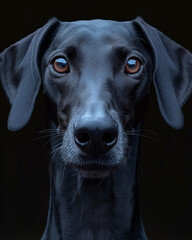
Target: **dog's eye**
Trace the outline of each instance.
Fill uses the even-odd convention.
[[[140,71],[142,63],[141,65],[141,61],[136,58],[133,57],[133,58],[128,59],[127,63],[125,67],[125,72],[130,74],[134,74]]]
[[[69,72],[69,66],[65,58],[59,57],[55,59],[54,58],[53,64],[52,62],[53,68],[57,73],[61,73],[60,74]]]

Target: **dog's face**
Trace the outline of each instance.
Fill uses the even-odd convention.
[[[131,138],[134,134],[135,123],[141,120],[135,115],[136,110],[141,102],[144,109],[144,99],[148,95],[151,84],[153,68],[150,53],[146,49],[146,43],[134,30],[130,23],[119,23],[111,21],[94,20],[78,22],[68,24],[64,23],[61,25],[57,34],[43,58],[41,70],[43,74],[44,89],[47,96],[57,109],[58,122],[60,134],[62,135],[61,154],[63,161],[73,166],[79,173],[85,177],[104,177],[113,169],[118,166],[125,164],[125,159],[129,161],[129,154],[131,154],[129,147]]]
[[[129,22],[120,22],[100,20],[86,21],[80,21],[69,23],[60,22],[56,19],[52,19],[43,27],[5,50],[0,56],[1,83],[12,105],[8,121],[8,129],[15,131],[26,125],[29,120],[33,110],[36,97],[42,83],[47,98],[50,111],[51,119],[55,124],[62,139],[59,145],[62,160],[73,167],[84,177],[103,177],[109,174],[111,170],[122,165],[131,158],[132,149],[130,147],[135,128],[142,121],[152,81],[155,88],[157,99],[162,116],[169,125],[176,129],[183,128],[183,116],[181,108],[191,94],[192,74],[191,68],[192,64],[191,53],[139,18]]]

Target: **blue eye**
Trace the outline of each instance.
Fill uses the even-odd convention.
[[[65,73],[69,72],[69,67],[68,63],[65,58],[59,57],[55,59],[54,58],[53,65],[53,69],[58,73]]]
[[[133,57],[133,58],[128,59],[127,63],[125,67],[125,72],[130,74],[134,74],[138,72],[139,72],[139,71],[141,67],[141,63],[138,59]]]

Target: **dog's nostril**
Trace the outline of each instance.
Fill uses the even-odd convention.
[[[90,137],[88,133],[79,133],[78,138],[78,140],[79,142],[84,144],[90,141]]]
[[[75,134],[75,140],[78,144],[83,145],[88,144],[90,140],[90,136],[87,132],[81,131],[77,131]]]
[[[108,131],[109,132],[105,132],[102,137],[102,141],[106,144],[109,145],[114,144],[117,140],[117,136],[116,132],[112,132]]]

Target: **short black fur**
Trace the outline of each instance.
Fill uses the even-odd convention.
[[[52,147],[52,155],[50,163],[50,200],[47,224],[42,240],[147,240],[139,212],[136,174],[138,163],[139,137],[152,83],[154,84],[161,113],[166,122],[174,128],[178,129],[183,127],[183,116],[181,108],[191,93],[192,89],[192,57],[191,53],[139,18],[129,22],[121,22],[101,20],[66,22],[61,22],[56,19],[51,19],[45,26],[6,49],[0,55],[1,82],[11,105],[8,122],[8,128],[13,131],[19,130],[26,125],[31,116],[39,89],[42,83],[50,118],[50,135]],[[60,73],[54,68],[54,62],[58,57],[66,60],[69,66],[68,71]],[[134,73],[127,72],[126,63],[131,59],[140,64],[139,70]]]

